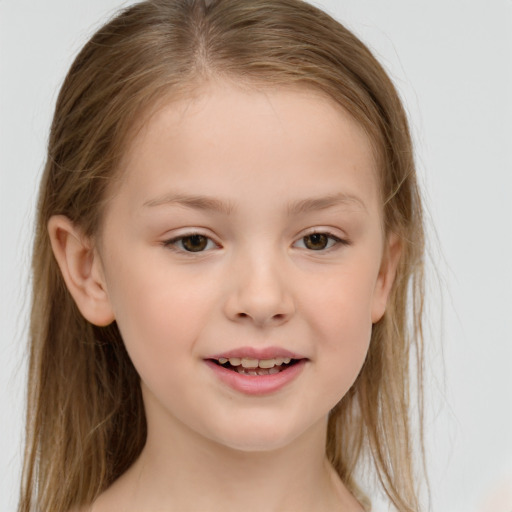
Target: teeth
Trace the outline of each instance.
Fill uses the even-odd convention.
[[[244,368],[254,368],[258,367],[258,359],[242,358],[241,363]]]
[[[292,358],[286,357],[279,357],[272,359],[267,359],[261,360],[250,358],[226,358],[222,357],[217,360],[222,365],[229,361],[230,365],[235,367],[239,367],[255,369],[257,368],[266,369],[271,369],[276,366],[280,366],[283,364],[289,364]]]
[[[269,369],[260,368],[256,368],[246,369],[240,365],[241,366],[235,367],[235,371],[242,375],[253,376],[273,375],[279,373],[283,368],[274,367]]]

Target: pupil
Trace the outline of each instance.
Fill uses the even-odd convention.
[[[207,238],[201,235],[193,235],[187,237],[183,239],[183,245],[187,251],[196,252],[202,251],[206,247],[207,243]]]
[[[305,239],[305,245],[310,249],[316,250],[320,250],[325,248],[327,244],[327,237],[325,234],[317,233],[316,234],[308,235]],[[309,239],[312,243],[308,243]]]

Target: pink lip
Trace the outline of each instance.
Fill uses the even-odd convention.
[[[242,347],[208,357],[207,359],[232,358],[249,358],[262,360],[263,359],[273,359],[279,357],[287,357],[291,359],[305,359],[305,357],[303,356],[278,347],[255,348],[253,347]]]
[[[233,389],[237,391],[248,395],[259,396],[277,392],[298,377],[306,365],[307,359],[300,359],[298,362],[275,374],[269,375],[261,375],[255,376],[238,374],[238,372],[224,368],[211,360],[205,360],[205,362],[213,371],[216,377]]]

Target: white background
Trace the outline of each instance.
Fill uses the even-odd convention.
[[[429,300],[429,359],[427,437],[434,512],[512,512],[512,501],[483,504],[508,484],[512,490],[512,310],[512,0],[325,0],[317,2],[358,34],[371,47],[394,79],[409,111],[418,155],[418,165],[429,212],[431,256],[429,273],[432,291]],[[94,29],[122,4],[119,0],[0,0],[0,424],[0,511],[15,510],[22,449],[25,338],[27,328],[28,274],[35,199],[51,117],[58,89],[71,60]]]

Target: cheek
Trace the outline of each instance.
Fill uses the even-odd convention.
[[[377,273],[371,264],[348,266],[338,271],[333,272],[322,278],[322,282],[316,286],[310,287],[307,296],[311,297],[308,303],[310,308],[315,309],[318,320],[317,325],[321,331],[327,330],[330,340],[338,334],[353,332],[355,337],[358,331],[368,332],[371,327],[371,316],[376,278],[374,277]]]
[[[117,268],[111,277],[111,283],[123,283],[112,291],[111,298],[117,323],[129,355],[141,376],[151,373],[168,373],[171,368],[179,370],[184,357],[194,352],[195,345],[210,314],[210,308],[213,301],[211,297],[212,291],[207,285],[195,286],[194,280],[186,279],[176,273],[171,275],[144,267],[140,272],[134,267],[129,273]]]
[[[316,292],[308,303],[308,315],[311,320],[311,336],[315,338],[317,349],[316,355],[320,363],[317,368],[326,369],[324,377],[326,389],[333,389],[333,394],[338,393],[336,401],[346,393],[355,380],[364,362],[369,346],[372,329],[371,311],[375,280],[371,278],[375,272],[371,267],[362,265],[348,268],[341,272],[332,274],[331,278],[320,287],[316,287]]]

